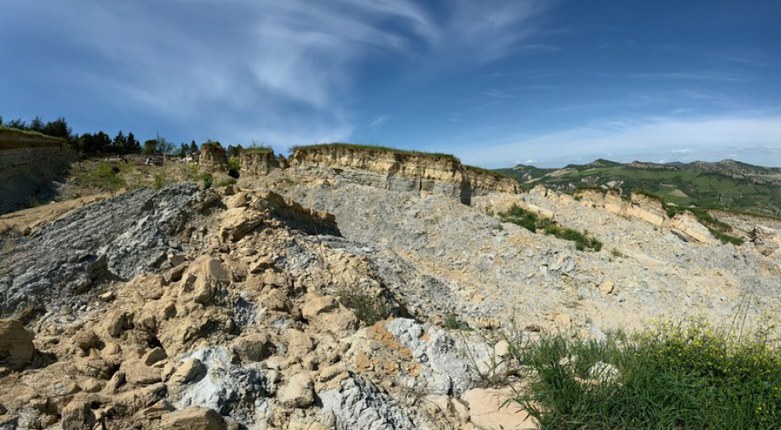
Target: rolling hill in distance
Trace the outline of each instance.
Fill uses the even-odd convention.
[[[640,162],[620,163],[599,158],[593,162],[581,165],[571,164],[561,168],[542,168],[519,164],[512,168],[496,169],[496,172],[516,178],[526,188],[531,188],[538,184],[542,184],[549,188],[570,193],[576,190],[585,188],[618,189],[623,196],[638,190],[659,197],[668,208],[687,207],[728,210],[777,217],[781,216],[781,168],[762,167],[732,160],[725,160],[717,162],[663,163]]]

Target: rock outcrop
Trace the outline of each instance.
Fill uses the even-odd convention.
[[[71,162],[76,158],[76,154],[69,150],[65,140],[32,133],[9,130],[0,130],[0,214],[16,210],[28,204],[49,199],[56,191],[55,181],[63,183]]]
[[[302,170],[313,169],[329,169],[347,181],[389,190],[444,195],[458,198],[465,203],[470,202],[471,192],[469,180],[459,160],[452,156],[447,155],[415,153],[367,147],[334,144],[301,147],[294,149],[290,159],[291,167]]]
[[[218,143],[206,143],[201,146],[201,150],[199,158],[199,165],[202,169],[207,171],[227,173],[228,169],[228,165],[227,154],[224,148]]]
[[[513,178],[501,175],[491,171],[470,166],[464,165],[463,167],[468,177],[473,195],[484,195],[497,192],[514,194],[518,193],[518,182]]]
[[[21,369],[32,361],[34,350],[34,346],[32,341],[34,337],[33,333],[25,329],[20,321],[12,319],[0,319],[0,365],[4,364],[3,362],[14,369]]]
[[[279,160],[271,149],[263,149],[249,148],[241,151],[240,155],[241,171],[241,175],[254,176],[261,176],[268,175],[272,169],[280,168],[280,164]]]
[[[699,243],[712,243],[715,239],[706,226],[702,225],[691,213],[685,212],[669,218],[660,199],[641,193],[631,193],[628,199],[622,198],[616,190],[585,189],[576,191],[575,195],[581,204],[595,208],[601,208],[608,212],[622,216],[637,219],[657,227],[667,228],[684,238]],[[547,192],[542,186],[536,189],[543,194]]]

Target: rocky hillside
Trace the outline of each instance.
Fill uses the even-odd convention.
[[[740,310],[749,324],[780,306],[781,226],[770,223],[758,225],[753,217],[733,221],[748,237],[740,247],[718,241],[694,217],[670,218],[658,202],[638,196],[629,202],[600,192],[575,198],[541,186],[524,193],[503,192],[502,186],[451,158],[343,148],[321,147],[294,151],[288,168],[275,157],[255,155],[251,174],[242,173],[238,185],[208,189],[187,183],[134,191],[95,202],[86,201],[58,210],[37,207],[19,217],[0,217],[0,284],[0,421],[0,428],[281,429],[486,429],[535,428],[518,406],[499,407],[524,385],[508,352],[521,340],[560,331],[600,340],[609,330],[640,328],[660,317],[700,316],[716,323],[730,322]],[[572,242],[501,222],[499,214],[519,206],[566,227],[591,234],[605,245],[598,251],[578,251]],[[472,190],[467,206],[460,191]]]
[[[585,165],[569,165],[561,169],[542,169],[531,166],[519,165],[511,169],[498,169],[500,173],[517,178],[527,189],[541,183],[549,188],[570,193],[578,189],[589,188],[614,189],[627,196],[633,191],[641,190],[658,196],[667,204],[682,207],[696,206],[701,208],[730,210],[768,215],[777,217],[781,216],[781,169],[756,166],[731,160],[716,162],[669,163],[665,164],[638,162],[623,164],[601,159]]]

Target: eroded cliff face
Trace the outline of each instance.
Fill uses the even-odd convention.
[[[0,214],[19,209],[34,202],[46,200],[55,190],[54,181],[63,181],[69,166],[76,155],[68,149],[65,141],[61,139],[35,135],[7,130],[0,130]]]
[[[291,166],[298,169],[330,169],[352,182],[390,190],[418,192],[422,195],[433,194],[457,197],[463,204],[470,204],[473,196],[494,192],[517,193],[517,183],[514,179],[501,176],[488,171],[464,165],[455,157],[442,154],[426,154],[367,148],[359,148],[333,145],[297,148],[291,156]]]
[[[455,196],[468,204],[470,195],[469,182],[460,162],[455,157],[396,152],[390,151],[326,145],[322,146],[297,148],[291,156],[291,167],[302,170],[325,169],[337,169],[336,173],[351,182],[397,191],[407,191]]]
[[[240,153],[241,170],[242,174],[253,176],[262,176],[267,175],[275,168],[280,168],[280,164],[279,161],[272,150],[264,151],[259,151],[245,150]]]
[[[209,144],[202,145],[199,163],[202,169],[214,172],[227,172],[228,168],[227,155],[225,149],[218,145]]]
[[[518,182],[513,178],[500,175],[490,171],[469,166],[463,166],[469,180],[473,195],[484,195],[491,192],[498,192],[515,194],[518,193]]]

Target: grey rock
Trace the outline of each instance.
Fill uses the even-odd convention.
[[[7,315],[27,307],[68,302],[71,297],[89,290],[94,284],[109,279],[126,280],[141,272],[153,270],[167,258],[167,254],[177,247],[175,235],[194,214],[200,194],[196,184],[177,184],[158,190],[140,189],[81,208],[37,231],[30,238],[20,238],[13,252],[0,254],[0,315]]]
[[[218,411],[222,416],[229,416],[244,425],[250,426],[255,421],[255,402],[269,396],[269,380],[260,368],[250,365],[245,367],[234,364],[232,355],[225,347],[208,347],[200,349],[185,357],[199,360],[207,369],[206,375],[194,383],[181,387],[179,394],[179,399],[176,403],[177,408],[181,409],[191,406],[198,406]]]
[[[396,402],[387,393],[383,393],[379,388],[370,382],[357,376],[353,376],[341,382],[340,389],[328,390],[317,393],[323,405],[323,410],[334,414],[336,418],[336,426],[337,430],[359,429],[382,430],[396,430],[417,429],[418,427]]]
[[[414,359],[420,363],[421,367],[420,374],[403,382],[406,386],[424,394],[447,395],[459,395],[473,386],[479,378],[478,371],[474,364],[486,364],[490,355],[491,348],[483,342],[471,340],[464,336],[459,339],[450,336],[443,330],[430,325],[424,326],[410,319],[393,319],[386,324],[386,329],[395,336],[401,345],[410,349]],[[426,341],[422,338],[425,327]]]

